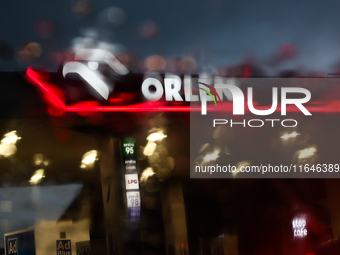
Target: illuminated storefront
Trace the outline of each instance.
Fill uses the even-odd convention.
[[[65,142],[65,146],[58,146],[59,158],[53,157],[51,162],[68,160],[63,151],[79,161],[77,166],[73,165],[51,176],[47,168],[49,157],[36,155],[37,166],[31,178],[31,185],[40,185],[59,178],[59,184],[80,182],[83,186],[81,193],[56,221],[55,235],[52,239],[53,247],[45,251],[78,253],[137,254],[143,253],[162,254],[270,254],[274,252],[281,254],[316,254],[327,242],[339,236],[337,221],[339,208],[337,204],[337,180],[311,179],[241,179],[245,173],[231,170],[228,179],[196,179],[190,171],[197,169],[190,166],[190,157],[194,154],[202,169],[211,161],[216,165],[226,166],[220,153],[225,154],[233,169],[250,169],[258,163],[267,162],[261,174],[290,169],[284,165],[292,159],[286,155],[295,155],[296,165],[293,169],[297,175],[312,170],[313,164],[317,173],[317,157],[334,164],[334,172],[338,171],[336,165],[337,152],[334,147],[338,138],[331,135],[337,131],[337,126],[328,126],[318,120],[325,118],[332,123],[337,121],[338,106],[323,102],[317,105],[311,103],[305,107],[320,119],[307,119],[301,113],[301,109],[288,108],[299,126],[298,132],[281,125],[269,125],[252,129],[254,124],[233,127],[219,123],[214,127],[210,123],[190,122],[192,114],[201,115],[201,102],[193,99],[203,98],[200,90],[187,84],[194,84],[199,77],[187,78],[183,75],[170,78],[160,74],[130,74],[116,81],[114,89],[107,97],[107,102],[97,97],[91,87],[84,87],[79,77],[65,78],[59,73],[45,73],[28,69],[25,76],[18,76],[22,86],[31,91],[38,111],[34,112],[43,130],[55,129],[60,139],[56,144]],[[159,88],[148,93],[159,94],[154,102],[147,101],[148,94],[143,89],[143,85],[152,75],[162,77],[154,81]],[[82,230],[85,236],[70,237],[69,232],[77,232],[76,226],[67,230],[59,227],[66,222],[80,222],[88,219],[88,224]],[[190,142],[193,129],[207,131],[194,147]],[[209,114],[219,111],[220,106],[211,100],[207,105]],[[18,132],[23,144],[29,135],[20,134],[20,121],[18,121]],[[244,116],[233,118],[240,123],[250,115],[247,110]],[[227,111],[233,112],[232,101],[226,101]],[[171,94],[171,99],[188,98],[193,100],[162,100]],[[301,167],[302,162],[310,164],[309,168]],[[319,132],[326,136],[310,136]],[[24,118],[33,118],[32,111]],[[73,144],[70,134],[79,144]],[[70,239],[71,249],[65,246]],[[279,116],[282,109],[278,109],[275,116]],[[45,146],[51,147],[56,146],[51,142]],[[229,100],[223,91],[224,100]],[[271,104],[260,102],[265,107]],[[36,255],[40,252],[36,244]],[[327,112],[321,111],[327,106]],[[183,82],[184,87],[177,87]],[[192,88],[189,92],[185,88]]]

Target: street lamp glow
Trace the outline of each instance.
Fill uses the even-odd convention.
[[[92,150],[87,152],[83,155],[83,157],[81,162],[81,166],[80,166],[82,169],[91,168],[93,167],[94,163],[97,159],[98,154],[97,150]]]
[[[140,179],[141,183],[145,182],[145,180],[146,182],[148,178],[155,174],[155,173],[151,167],[149,167],[145,169],[142,173]]]
[[[0,145],[0,155],[5,156],[3,157],[8,157],[14,154],[17,150],[16,146],[15,145],[18,140],[22,138],[20,137],[18,137],[15,130],[5,134],[3,139],[1,140]]]
[[[18,137],[15,130],[10,132],[9,132],[5,134],[3,140],[2,138],[1,143],[12,144],[16,144],[14,143],[18,142],[16,141],[21,139],[21,137]]]
[[[304,159],[312,157],[316,152],[318,150],[314,147],[311,147],[298,151],[298,158],[300,159]]]
[[[29,181],[31,185],[35,185],[39,184],[44,177],[45,177],[44,170],[45,169],[40,169],[36,171],[35,171],[33,175],[30,179]]]
[[[148,143],[144,149],[143,154],[146,156],[152,156],[154,153],[157,147],[157,144],[152,141],[148,141]]]
[[[204,162],[207,162],[215,160],[219,157],[220,150],[216,149],[213,153],[209,154],[208,154],[203,158]]]
[[[290,138],[294,138],[299,135],[300,135],[300,134],[294,131],[295,132],[293,132],[289,134],[287,133],[281,136],[281,139],[286,140],[288,140]]]
[[[236,177],[237,174],[241,172],[241,170],[247,166],[250,166],[251,164],[251,162],[249,161],[241,161],[237,163],[236,166],[236,171],[233,171],[232,173],[233,177]]]
[[[151,133],[147,138],[147,140],[155,142],[153,141],[160,141],[167,137],[162,131],[158,131],[158,132]]]

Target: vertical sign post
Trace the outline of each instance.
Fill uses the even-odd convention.
[[[123,140],[122,146],[123,148],[124,163],[125,169],[125,180],[126,198],[129,215],[130,222],[137,222],[140,217],[140,195],[139,188],[138,173],[136,164],[135,141],[133,138],[128,138]]]

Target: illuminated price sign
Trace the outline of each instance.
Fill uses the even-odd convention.
[[[135,223],[139,221],[141,212],[141,200],[140,196],[139,187],[138,174],[136,164],[137,163],[135,149],[135,140],[132,138],[128,138],[123,141],[122,145],[125,167],[125,180],[126,198],[128,211],[129,215],[129,219],[131,223]]]
[[[127,138],[123,140],[122,145],[123,156],[124,160],[126,173],[132,174],[137,172],[137,168],[136,164],[137,162],[136,158],[135,141],[133,138]]]
[[[123,141],[123,154],[126,155],[135,155],[135,141],[132,139],[128,139]]]
[[[138,191],[128,191],[130,192],[126,192],[127,200],[127,205],[129,208],[132,207],[140,207],[140,192]]]
[[[127,174],[125,175],[125,179],[126,189],[129,190],[135,190],[139,189],[138,178],[138,174]]]

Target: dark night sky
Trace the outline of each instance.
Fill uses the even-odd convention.
[[[85,32],[96,31],[98,39],[105,42],[122,44],[128,50],[144,58],[156,54],[168,57],[194,56],[202,71],[212,71],[221,66],[228,66],[240,63],[246,55],[255,55],[266,73],[271,75],[279,70],[294,69],[305,71],[323,71],[327,73],[336,71],[335,65],[340,63],[340,1],[335,0],[323,1],[309,0],[295,1],[273,0],[243,1],[211,0],[177,0],[167,1],[163,0],[107,1],[102,0],[90,1],[92,7],[90,13],[83,17],[77,16],[70,6],[77,1],[65,0],[57,0],[46,1],[0,0],[0,42],[8,56],[0,55],[0,71],[21,71],[26,69],[28,63],[17,59],[17,54],[28,42],[38,42],[42,47],[42,56],[30,64],[36,67],[45,67],[54,72],[59,66],[51,64],[50,57],[51,53],[57,51],[67,51],[76,37],[83,36]],[[56,220],[79,191],[80,186],[72,185],[65,187],[33,187],[15,188],[8,190],[0,189],[0,234],[33,225],[36,219],[43,219],[46,207],[55,208],[55,214],[48,214],[48,220]],[[122,25],[115,27],[101,24],[99,16],[105,9],[112,6],[121,8],[126,13],[126,20]],[[295,59],[281,62],[274,66],[270,64],[278,48],[285,43],[292,43],[299,47],[300,53]],[[42,20],[50,20],[55,28],[53,34],[46,38],[38,35],[34,29],[36,23]],[[148,20],[154,21],[159,27],[159,31],[154,37],[148,38],[141,36],[138,30]],[[39,202],[35,203],[31,194],[34,189],[42,189]],[[7,201],[12,201],[11,211],[1,211],[1,204]],[[27,212],[22,206],[22,200],[31,211]],[[60,188],[65,191],[60,194]],[[10,190],[10,195],[5,193]]]
[[[30,42],[37,42],[41,44],[43,52],[41,58],[34,64],[57,69],[50,63],[49,56],[52,51],[67,50],[74,38],[82,35],[83,30],[92,29],[98,32],[100,40],[112,43],[119,43],[123,45],[129,50],[143,57],[156,54],[166,57],[175,57],[187,55],[194,56],[202,70],[210,71],[217,67],[239,63],[246,55],[250,54],[258,57],[263,66],[270,60],[279,46],[288,42],[296,45],[301,49],[300,54],[296,59],[282,63],[274,69],[298,68],[302,70],[321,70],[329,72],[340,57],[340,29],[338,25],[340,20],[338,13],[340,2],[335,0],[327,1],[271,1],[267,0],[253,1],[229,1],[221,0],[187,1],[156,1],[152,0],[136,1],[116,1],[112,3],[101,0],[91,2],[92,10],[86,17],[78,17],[72,10],[70,0],[50,1],[12,1],[2,0],[0,4],[0,40],[8,45],[14,52],[24,44]],[[103,26],[99,21],[100,13],[106,8],[112,6],[121,8],[126,13],[126,22],[117,27]],[[57,28],[55,34],[48,38],[43,38],[34,33],[34,24],[41,19],[47,19],[53,22]],[[146,20],[151,20],[157,23],[160,29],[157,35],[151,38],[144,38],[138,33],[138,29]],[[0,60],[0,71],[25,69],[27,63],[19,62],[13,58],[9,60]]]

